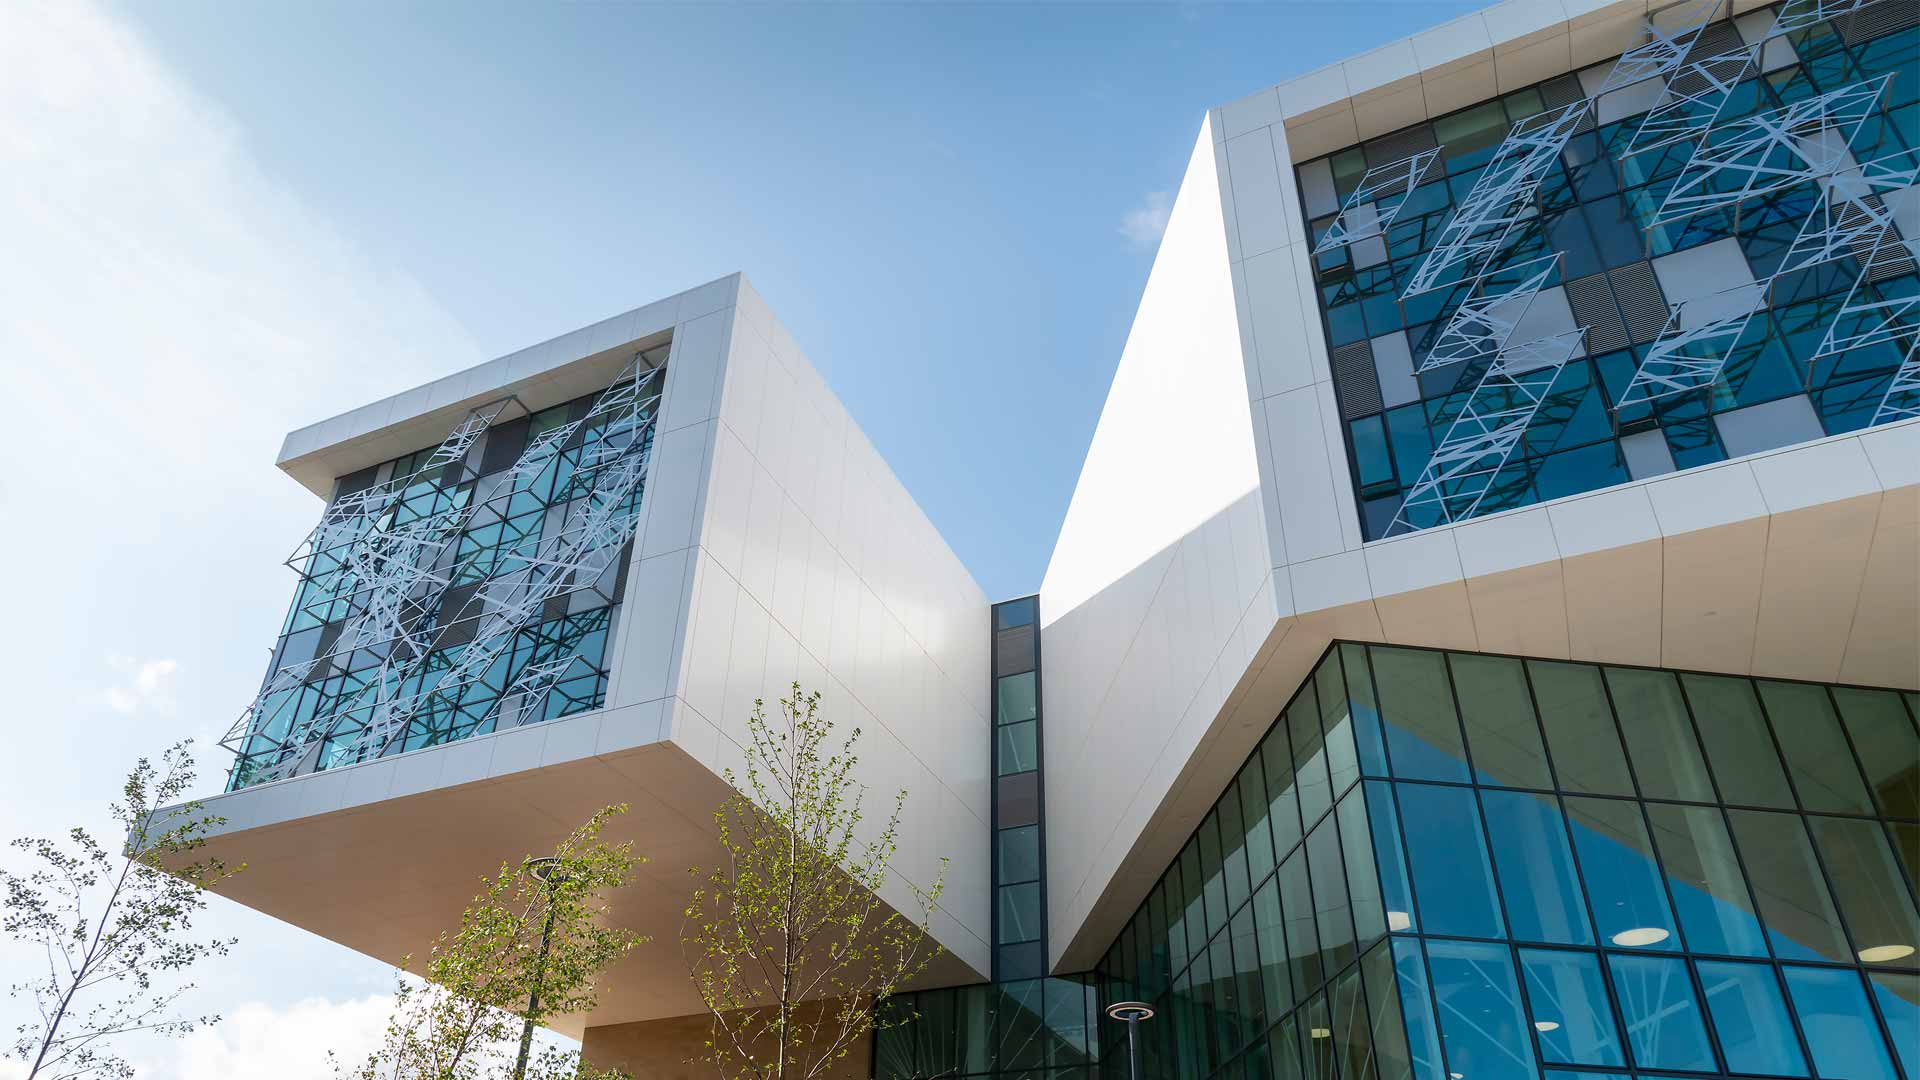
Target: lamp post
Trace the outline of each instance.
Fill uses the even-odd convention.
[[[523,869],[547,887],[547,904],[534,978],[523,1028],[514,1075],[515,1080],[524,1080],[530,1057],[531,1041],[535,1025],[534,1016],[538,1006],[540,983],[544,976],[544,968],[549,946],[554,917],[554,891],[566,878],[559,858],[550,856],[526,860]]]
[[[1128,1029],[1130,1075],[1133,1080],[1139,1080],[1139,1067],[1137,1041],[1137,1026],[1139,1022],[1150,1019],[1156,1014],[1148,1003],[1133,1001],[1123,1001],[1110,1004],[1105,1011],[1110,1018],[1127,1023]]]

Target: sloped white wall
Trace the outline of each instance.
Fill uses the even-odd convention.
[[[1214,125],[1203,123],[1041,589],[1050,941],[1056,963],[1185,767],[1275,622],[1270,552],[1262,513],[1247,373],[1241,360]]]
[[[930,886],[943,857],[952,861],[935,935],[950,950],[984,974],[988,961],[988,608],[985,596],[758,294],[740,277],[735,304],[676,329],[643,536],[632,569],[613,706],[664,697],[662,734],[711,769],[743,771],[747,718],[757,697],[773,704],[795,681],[823,693],[822,709],[838,723],[862,728],[860,777],[868,786],[866,825],[883,824],[898,789],[908,790],[895,883],[881,894],[902,910],[916,910],[911,888]],[[649,618],[648,612],[674,612],[673,626]]]

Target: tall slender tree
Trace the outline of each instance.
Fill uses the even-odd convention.
[[[834,1074],[851,1051],[877,1028],[910,1020],[887,1008],[888,1002],[939,954],[927,928],[945,878],[946,859],[931,886],[916,890],[917,911],[908,916],[894,910],[877,896],[896,853],[906,790],[897,792],[889,819],[868,842],[858,839],[864,788],[853,779],[861,730],[853,727],[835,745],[833,725],[819,712],[820,696],[793,685],[775,720],[768,720],[762,701],[754,702],[745,777],[725,772],[736,791],[715,815],[725,862],[693,873],[701,880],[686,911],[683,944],[695,986],[712,1017],[711,1032],[699,1060],[712,1064],[726,1080],[814,1080]]]
[[[551,1080],[605,1080],[626,1075],[580,1065],[577,1053],[548,1046],[529,1062],[521,1036],[523,1025],[591,1010],[596,1001],[598,976],[647,938],[608,921],[608,900],[646,859],[633,853],[631,843],[611,844],[599,839],[607,821],[628,809],[624,803],[603,809],[559,844],[550,855],[502,866],[495,877],[481,879],[482,890],[463,914],[458,928],[437,937],[423,970],[424,984],[406,977],[404,960],[394,1010],[380,1047],[356,1066],[334,1070],[344,1080],[477,1080],[514,1076]]]
[[[197,856],[210,831],[225,819],[203,814],[199,802],[182,802],[196,774],[190,739],[168,747],[157,763],[140,757],[108,811],[125,841],[110,847],[77,826],[64,839],[20,838],[11,843],[34,868],[18,874],[0,868],[0,930],[43,956],[45,968],[8,988],[14,996],[31,999],[36,1017],[17,1028],[8,1053],[26,1064],[28,1080],[132,1077],[134,1069],[115,1048],[123,1037],[141,1032],[176,1037],[219,1018],[179,1014],[175,1008],[194,987],[183,975],[202,960],[226,955],[236,940],[198,938],[192,929],[208,888],[244,867]]]

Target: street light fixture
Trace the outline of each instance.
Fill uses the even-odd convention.
[[[530,859],[523,864],[523,871],[543,883],[547,890],[547,906],[535,971],[514,1074],[515,1080],[524,1080],[529,1061],[535,1014],[538,1007],[539,987],[544,975],[544,967],[548,952],[554,916],[554,893],[557,887],[566,880],[561,858],[550,856]]]
[[[1154,1009],[1147,1003],[1135,1001],[1123,1001],[1110,1004],[1105,1011],[1107,1016],[1115,1020],[1126,1022],[1128,1029],[1130,1075],[1133,1080],[1139,1080],[1139,1068],[1136,1032],[1138,1023],[1152,1018],[1155,1014]]]

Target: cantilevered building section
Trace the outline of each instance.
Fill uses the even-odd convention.
[[[901,1006],[918,1018],[879,1034],[849,1076],[1076,1079],[1134,1076],[1109,1003],[1142,1000],[1141,1078],[1472,1080],[1681,1074],[1920,1080],[1920,227],[1920,8],[1907,0],[1511,0],[1207,112],[1039,593],[990,605],[748,285],[731,277],[291,435],[280,466],[329,503],[291,561],[299,588],[256,700],[239,703],[220,851],[252,864],[226,887],[237,899],[378,957],[416,951],[461,908],[477,873],[546,844],[603,803],[630,801],[629,832],[655,861],[615,912],[659,941],[612,977],[601,1010],[583,1020],[589,1057],[673,1077],[704,1032],[672,942],[689,866],[715,854],[709,826],[752,701],[800,679],[870,734],[869,784],[911,790],[894,905],[954,860],[934,934],[951,955]]]

